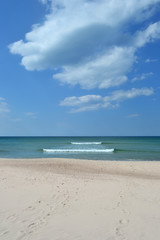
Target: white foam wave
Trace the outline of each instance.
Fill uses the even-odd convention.
[[[94,145],[92,144],[96,145],[99,145],[103,143],[101,142],[71,142],[71,144],[78,145]]]
[[[44,152],[50,153],[65,152],[69,152],[73,153],[76,152],[74,153],[79,152],[84,152],[88,153],[86,152],[91,153],[91,152],[94,153],[109,153],[114,152],[114,149],[43,149]]]

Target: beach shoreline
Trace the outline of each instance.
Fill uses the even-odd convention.
[[[74,239],[81,240],[98,240],[115,240],[127,239],[131,240],[140,239],[144,240],[158,239],[160,232],[159,228],[160,218],[160,162],[156,161],[107,161],[85,160],[54,158],[39,159],[0,159],[0,189],[1,193],[0,204],[1,208],[0,213],[0,238],[3,240],[13,239],[18,240],[22,239],[39,240],[45,239],[50,240],[70,240]]]

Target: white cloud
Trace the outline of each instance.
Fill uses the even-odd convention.
[[[8,104],[5,99],[6,98],[0,97],[0,116],[1,116],[5,114],[10,112],[10,110]]]
[[[39,0],[39,2],[40,2],[44,5],[46,6],[46,10],[49,10],[49,12],[52,5],[52,0]]]
[[[127,78],[125,74],[131,67],[134,60],[134,57],[132,48],[128,48],[116,47],[104,53],[104,55],[99,56],[91,61],[90,61],[83,65],[68,67],[63,68],[66,69],[61,73],[55,74],[54,77],[55,78],[59,80],[63,83],[67,83],[73,85],[80,84],[81,87],[85,89],[100,88],[108,88],[114,86],[118,86],[127,81]]]
[[[160,22],[155,22],[157,23],[151,24],[143,31],[138,31],[135,35],[135,46],[138,47],[142,47],[147,43],[152,42],[156,39],[159,39],[160,37]]]
[[[0,96],[0,101],[5,101],[5,98],[1,97]]]
[[[40,1],[45,4],[51,1],[51,11],[46,17],[43,25],[34,25],[32,29],[25,37],[25,41],[21,40],[14,43],[9,46],[11,53],[18,54],[22,56],[21,64],[28,70],[41,70],[51,68],[58,71],[58,74],[54,74],[54,78],[58,79],[61,83],[67,83],[73,85],[78,84],[83,88],[87,89],[96,88],[106,88],[120,85],[127,81],[127,74],[131,69],[136,58],[136,50],[149,42],[151,42],[160,37],[160,22],[152,23],[144,30],[134,31],[130,31],[130,26],[144,21],[154,14],[160,0],[127,0],[119,1],[107,0],[96,0],[92,1],[84,0],[54,0],[50,1],[44,0]]]
[[[48,0],[39,0],[41,3],[46,4],[48,3]]]
[[[78,97],[74,96],[65,98],[64,100],[60,102],[60,106],[64,106],[73,107],[71,111],[72,112],[80,112],[84,111],[97,110],[103,108],[114,108],[118,107],[120,102],[130,99],[135,98],[139,96],[149,96],[153,94],[154,92],[152,88],[143,88],[139,89],[133,88],[130,90],[126,91],[122,90],[114,91],[111,95],[103,97],[99,95],[89,95]]]
[[[25,112],[25,115],[29,117],[34,119],[37,118],[37,113],[33,112]]]
[[[145,60],[145,64],[146,63],[158,62],[158,59],[153,59],[148,58]]]
[[[136,118],[140,116],[141,115],[136,113],[134,114],[130,114],[126,117],[129,118]]]
[[[153,74],[153,72],[148,72],[150,73],[144,73],[135,77],[130,81],[134,82],[137,81],[144,80],[152,76]]]

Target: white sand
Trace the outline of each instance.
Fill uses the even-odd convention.
[[[160,239],[160,162],[111,162],[62,159],[8,160],[0,159],[0,239],[3,240],[102,240],[156,240]]]

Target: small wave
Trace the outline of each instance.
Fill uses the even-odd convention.
[[[99,145],[103,143],[101,142],[71,142],[71,144],[78,145]]]
[[[109,153],[114,152],[114,149],[43,149],[44,152],[50,153],[65,152],[75,153],[78,152],[98,153]]]

